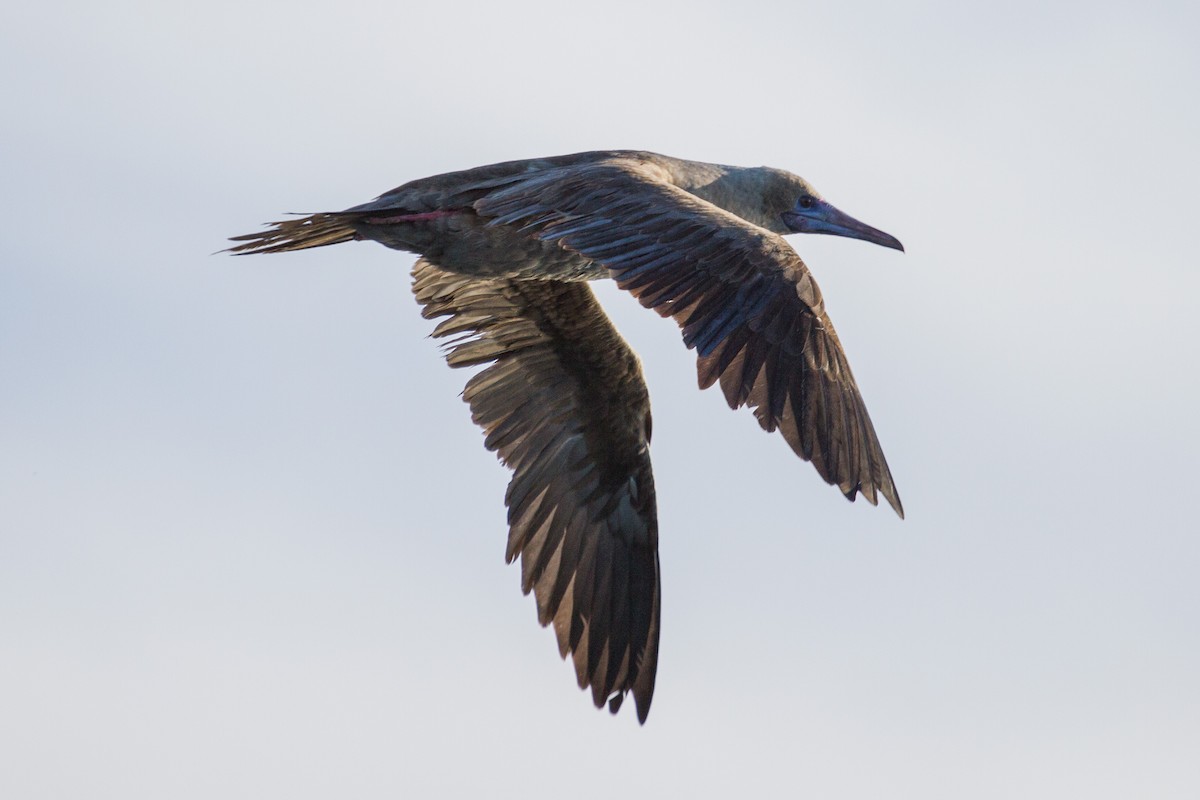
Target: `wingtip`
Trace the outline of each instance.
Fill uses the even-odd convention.
[[[644,725],[648,717],[650,706],[650,699],[638,697],[635,692],[634,702],[636,709],[636,714],[639,725]],[[608,709],[611,714],[616,715],[621,708],[625,697],[629,692],[625,691],[617,692],[608,699],[607,704]]]
[[[882,495],[901,520],[905,519],[905,513],[901,502],[894,486],[889,485],[881,488],[869,490],[861,485],[856,485],[849,488],[839,487],[848,501],[854,502],[860,494],[869,503],[874,506],[878,506],[878,495]]]
[[[635,695],[635,702],[637,717],[639,725],[644,725],[648,718],[651,702],[651,698],[648,697],[643,700]]]

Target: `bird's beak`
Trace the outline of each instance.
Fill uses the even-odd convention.
[[[791,210],[782,214],[783,223],[791,232],[827,234],[859,239],[886,247],[904,251],[904,247],[898,239],[884,232],[859,221],[841,211],[824,200],[815,200],[809,208],[803,208],[798,205]]]

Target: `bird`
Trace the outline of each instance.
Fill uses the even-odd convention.
[[[504,162],[410,181],[360,206],[271,223],[261,232],[231,238],[233,254],[278,253],[368,239],[418,256],[412,270],[413,290],[451,367],[484,367],[469,379],[462,394],[490,449],[513,473],[504,498],[508,513],[507,563],[520,558],[521,590],[534,593],[539,623],[553,628],[562,659],[571,657],[580,689],[590,689],[595,706],[616,713],[632,692],[639,724],[647,720],[655,686],[659,649],[661,595],[656,498],[650,460],[651,412],[640,361],[603,312],[587,282],[607,278],[680,327],[684,344],[697,352],[700,389],[719,384],[730,408],[748,406],[766,432],[778,431],[795,453],[852,501],[860,493],[874,506],[881,495],[902,519],[903,508],[880,444],[817,285],[803,260],[783,237],[796,232],[844,236],[903,251],[899,240],[836,209],[799,175],[769,167],[739,167],[680,159],[645,151],[611,150]]]

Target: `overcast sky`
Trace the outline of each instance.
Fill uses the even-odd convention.
[[[1200,219],[1200,14],[1195,3],[604,3],[583,12],[563,2],[153,2],[7,3],[0,20],[0,690],[0,794],[7,798],[641,797],[986,798],[1200,797],[1200,550],[1196,480],[1200,466],[1197,224]],[[836,206],[901,238],[907,254],[833,237],[790,237],[818,279],[889,459],[909,519],[844,499],[752,418],[695,386],[695,365],[676,328],[608,285],[596,290],[643,361],[653,405],[664,597],[660,671],[649,723],[593,711],[504,558],[506,472],[486,450],[458,396],[467,374],[447,369],[408,290],[412,258],[366,242],[266,258],[211,254],[284,212],[343,209],[415,177],[516,158],[625,146],[722,163],[778,166],[804,175]]]

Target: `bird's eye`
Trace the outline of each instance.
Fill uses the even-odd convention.
[[[812,208],[814,204],[814,199],[810,196],[802,196],[798,201],[799,207],[806,209]]]

